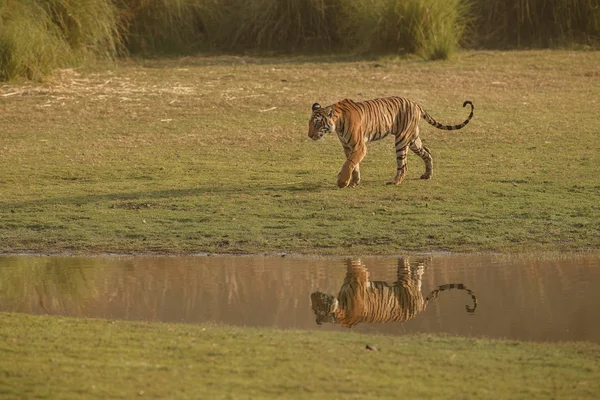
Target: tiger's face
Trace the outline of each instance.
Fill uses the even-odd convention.
[[[330,106],[323,108],[317,103],[314,103],[312,107],[312,113],[311,117],[309,121],[309,126],[308,135],[311,139],[316,140],[321,139],[325,133],[333,133],[335,130],[335,124],[333,120],[333,108],[334,107]]]
[[[338,309],[338,301],[336,297],[320,292],[315,292],[311,294],[311,307],[316,317],[316,323],[321,326],[323,322],[332,323],[336,323],[336,312]]]

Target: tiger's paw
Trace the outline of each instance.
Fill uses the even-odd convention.
[[[345,164],[342,168],[337,177],[337,183],[338,187],[343,188],[347,187],[350,183],[352,179],[352,173],[354,169],[349,166]]]
[[[337,185],[340,188],[344,188],[348,186],[350,182],[350,180],[344,180],[340,178],[338,178]]]
[[[349,184],[350,187],[355,187],[359,185],[361,180],[360,175],[356,174],[356,170],[355,170],[352,175],[352,177]]]
[[[398,185],[403,182],[404,179],[406,175],[406,167],[399,169],[393,179],[388,182],[387,181],[387,185]]]
[[[386,185],[397,185],[401,184],[404,179],[404,175],[403,175],[398,178],[395,178],[387,182]]]
[[[432,174],[428,174],[427,173],[423,174],[420,178],[421,179],[428,180],[432,179]]]

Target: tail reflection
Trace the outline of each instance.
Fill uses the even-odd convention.
[[[397,281],[390,285],[384,281],[371,281],[367,270],[360,260],[348,260],[346,276],[337,297],[317,291],[311,294],[311,300],[312,308],[316,316],[316,322],[319,326],[324,322],[339,324],[344,326],[351,327],[361,322],[404,322],[414,317],[425,309],[429,302],[437,297],[440,292],[452,289],[464,290],[471,296],[473,303],[472,307],[466,306],[467,312],[473,313],[478,305],[476,295],[462,284],[451,284],[441,285],[424,298],[421,292],[421,279],[424,269],[424,265],[427,260],[415,263],[411,266],[406,258],[400,258],[398,262]]]

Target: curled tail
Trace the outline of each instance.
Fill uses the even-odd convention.
[[[448,284],[440,286],[435,290],[430,293],[425,299],[425,305],[431,300],[435,299],[439,293],[447,290],[454,289],[464,290],[471,296],[473,303],[473,307],[469,307],[469,305],[465,306],[468,313],[473,313],[477,307],[477,299],[475,294],[469,289],[462,284]]]
[[[424,110],[422,110],[422,117],[430,124],[435,127],[439,129],[446,130],[457,130],[462,128],[467,125],[472,118],[474,114],[474,107],[471,101],[465,101],[463,104],[463,108],[470,104],[471,110],[470,114],[466,120],[460,124],[456,125],[445,125],[441,124],[436,121]]]

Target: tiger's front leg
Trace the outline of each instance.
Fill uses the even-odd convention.
[[[343,165],[338,175],[337,185],[341,188],[345,188],[350,184],[353,179],[356,185],[360,179],[359,163],[363,160],[366,154],[366,146],[364,142],[360,142],[352,148],[344,146],[344,150],[347,156],[347,160]]]
[[[354,176],[354,172],[359,165],[353,163],[349,158],[343,165],[339,173],[338,172],[337,183],[338,187],[343,188],[347,187],[350,183],[353,176]]]
[[[359,164],[357,164],[353,172],[352,173],[352,177],[349,186],[352,187],[358,186],[360,182],[360,173]]]
[[[358,186],[360,182],[360,166],[361,165],[357,164],[351,174],[351,178],[348,185],[352,187]],[[348,147],[344,146],[344,151],[347,159],[349,159],[352,153],[352,149]],[[339,179],[338,180],[338,187],[339,185]],[[339,178],[339,174],[338,177]]]

